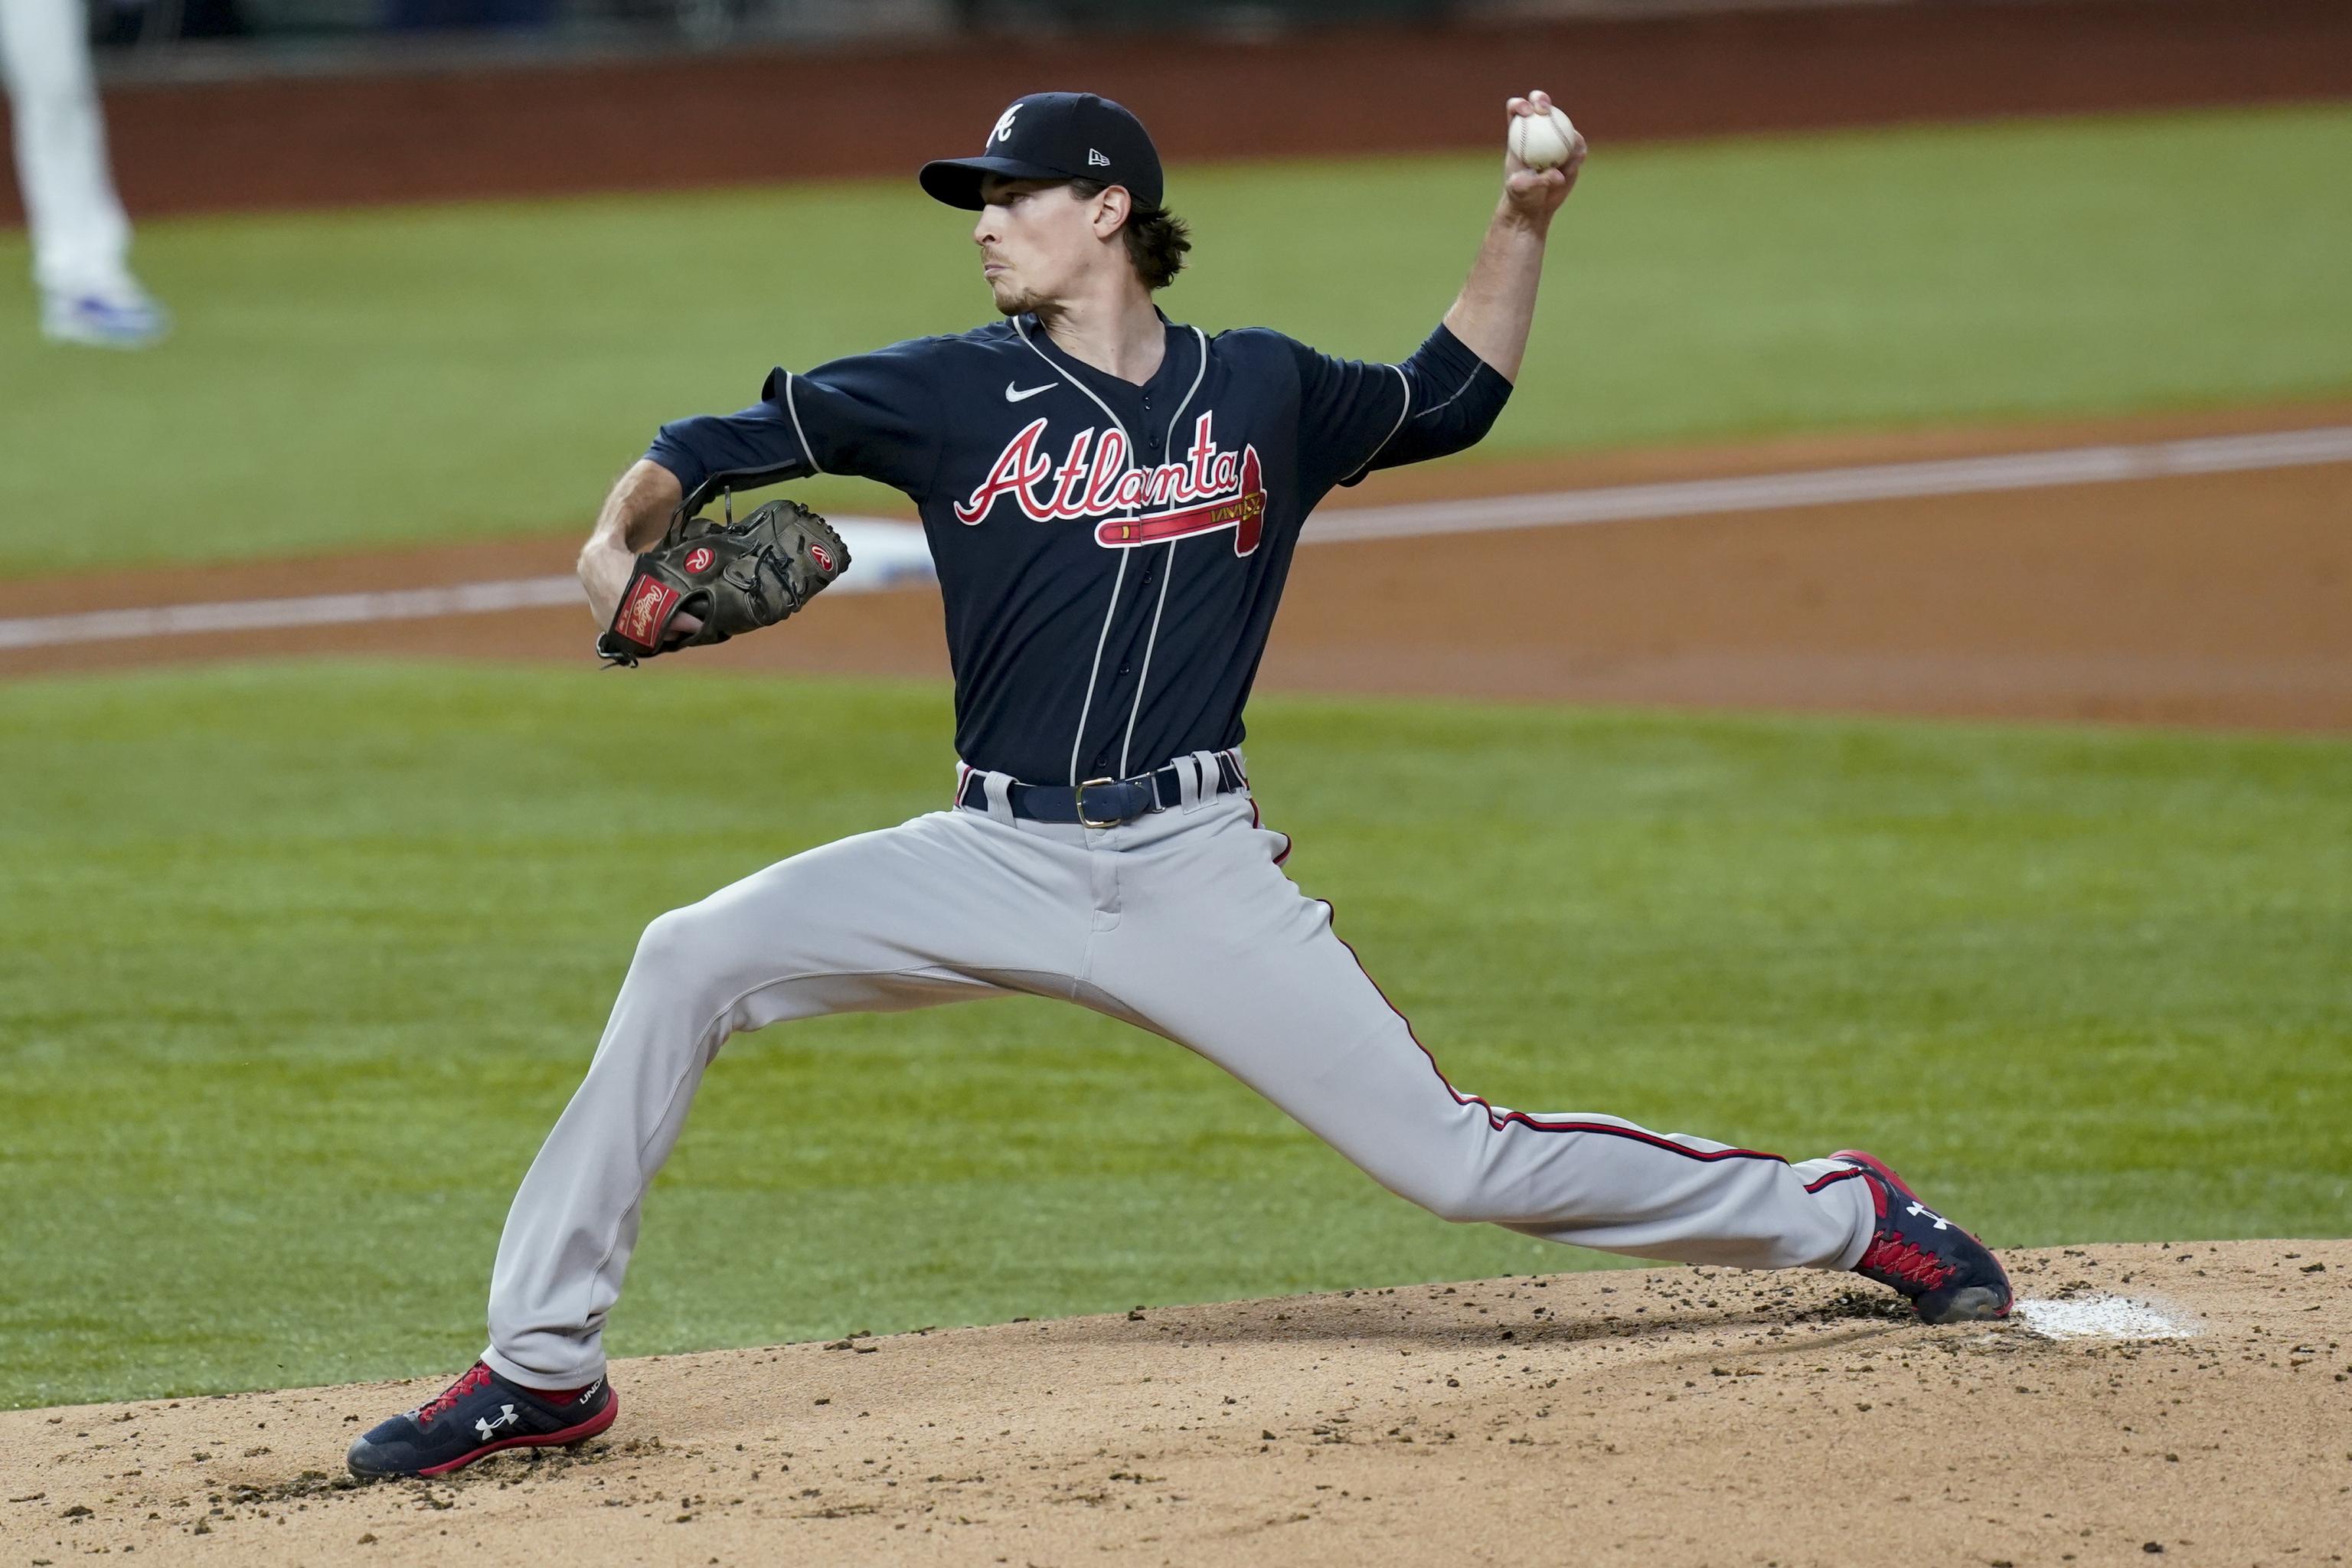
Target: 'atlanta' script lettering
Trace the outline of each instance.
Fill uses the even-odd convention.
[[[1043,446],[1047,419],[1034,419],[1012,438],[975,489],[954,508],[957,518],[968,526],[979,524],[1003,499],[1011,499],[1024,516],[1034,521],[1080,521],[1162,509],[1097,529],[1097,542],[1115,548],[1234,527],[1236,554],[1247,554],[1256,547],[1265,502],[1254,446],[1236,453],[1219,449],[1212,433],[1213,414],[1200,415],[1183,460],[1147,467],[1135,464],[1124,431],[1087,427],[1076,433],[1058,462]]]

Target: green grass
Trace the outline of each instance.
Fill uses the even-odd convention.
[[[944,694],[927,687],[324,663],[0,686],[0,978],[1,1405],[310,1383],[457,1367],[479,1346],[481,1295],[506,1200],[581,1070],[642,922],[792,850],[936,806],[948,779]],[[2352,1201],[2352,747],[2341,742],[1812,720],[1643,716],[1433,704],[1265,700],[1252,755],[1269,820],[1298,836],[1293,874],[1339,907],[1343,929],[1460,1082],[1513,1105],[1595,1110],[1810,1154],[1865,1139],[2000,1244],[2344,1233]],[[657,1192],[612,1342],[623,1353],[1586,1264],[1592,1258],[1493,1230],[1446,1226],[1382,1193],[1271,1110],[1185,1052],[1074,1009],[1023,1000],[781,1027],[730,1045]]]
[[[609,479],[669,416],[751,402],[771,364],[806,365],[918,333],[964,329],[988,315],[961,216],[898,183],[164,222],[141,229],[139,265],[184,318],[180,337],[156,353],[119,357],[39,344],[29,308],[0,310],[0,574],[582,528]],[[1598,151],[1559,233],[1533,350],[1513,405],[1478,456],[1833,426],[1885,426],[2342,395],[2352,391],[2352,291],[2341,287],[2352,204],[2319,198],[2352,163],[2352,107],[1859,133]],[[1168,297],[1171,312],[1211,327],[1265,321],[1339,353],[1395,358],[1415,344],[1453,298],[1494,197],[1493,159],[1453,156],[1177,170],[1172,195],[1197,227],[1197,267]],[[815,503],[839,509],[899,504],[877,488],[835,479],[806,487]],[[0,237],[0,278],[23,275],[22,236]]]

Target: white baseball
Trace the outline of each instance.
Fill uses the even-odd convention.
[[[1528,168],[1540,171],[1559,167],[1569,162],[1576,132],[1567,113],[1554,106],[1547,114],[1515,114],[1508,132],[1509,151]]]

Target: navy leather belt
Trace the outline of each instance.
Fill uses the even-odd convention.
[[[1105,827],[1117,826],[1154,811],[1171,809],[1181,803],[1184,776],[1193,766],[1189,757],[1146,774],[1124,780],[1094,780],[1076,785],[1034,785],[1015,782],[1008,785],[1008,804],[1014,817],[1045,823]],[[1246,782],[1230,752],[1215,753],[1216,775],[1208,795],[1220,795],[1245,788]],[[988,807],[985,774],[976,770],[967,779],[958,797],[959,805],[984,812]]]

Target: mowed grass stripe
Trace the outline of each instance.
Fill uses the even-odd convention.
[[[180,336],[153,354],[111,357],[42,345],[29,307],[0,315],[0,567],[11,574],[535,531],[577,524],[663,419],[750,403],[771,365],[803,367],[915,334],[964,330],[989,315],[961,216],[898,182],[553,202],[179,220],[142,228],[139,264],[182,316]],[[2352,107],[1866,132],[1597,151],[1557,237],[1535,342],[1518,391],[1482,456],[1827,427],[1908,426],[2340,396],[2352,384],[2352,299],[2335,281],[2352,242],[2352,205],[2313,199],[2352,161]],[[1171,191],[1197,230],[1195,265],[1166,298],[1171,314],[1213,328],[1266,321],[1339,353],[1391,359],[1411,350],[1452,300],[1494,200],[1494,159],[1454,156],[1178,169]],[[891,510],[873,486],[827,479],[803,492],[827,510]],[[22,237],[0,237],[0,272],[23,272]]]
[[[0,1270],[0,1403],[20,1405],[315,1382],[459,1367],[479,1348],[481,1295],[505,1203],[586,1061],[637,932],[650,917],[802,847],[938,806],[949,780],[946,694],[929,687],[327,663],[25,682],[0,689],[11,787],[0,798],[0,1068],[9,1085],[0,1185],[9,1195],[8,1269]],[[1260,702],[1251,756],[1268,821],[1297,837],[1292,864],[1463,1087],[1529,1110],[1600,1110],[1805,1154],[1865,1140],[2000,1244],[2342,1233],[2352,1203],[2352,747],[2337,742],[1286,699]],[[618,1354],[1575,1265],[1597,1259],[1496,1231],[1447,1226],[1381,1193],[1297,1128],[1184,1051],[1071,1008],[1023,1000],[793,1026],[730,1044],[649,1207],[644,1252],[612,1335]]]

